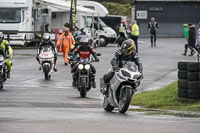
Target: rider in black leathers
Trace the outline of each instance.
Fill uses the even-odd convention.
[[[83,36],[82,36],[80,40],[80,44],[77,46],[73,52],[73,56],[72,56],[71,60],[76,60],[78,63],[77,59],[78,60],[76,57],[77,54],[79,54],[79,57],[85,59],[90,58],[91,53],[92,54],[96,62],[99,62],[99,58],[97,57],[96,52],[95,52],[93,47],[89,45],[89,40],[87,36],[85,35]],[[76,73],[78,65],[77,67],[77,64],[74,64],[72,67],[71,72],[73,76],[73,85],[74,87],[76,83],[75,82],[78,77],[77,78],[77,73]],[[91,77],[93,78],[91,79],[92,81],[93,88],[96,88],[96,84],[95,79],[96,70],[94,66],[91,63],[90,65],[92,73]]]
[[[56,64],[57,58],[57,51],[55,46],[53,42],[51,41],[49,33],[44,33],[43,35],[43,39],[41,43],[39,44],[38,51],[36,57],[36,61],[37,59],[38,63],[40,63],[39,60],[39,55],[43,47],[48,45],[51,46],[54,53],[54,59],[55,57],[54,63],[55,61],[54,67],[54,71],[57,72]],[[39,68],[40,70],[42,69],[40,68]]]
[[[137,64],[138,70],[138,71],[142,73],[143,69],[142,65],[139,60],[139,57],[134,47],[134,42],[130,39],[127,40],[122,43],[121,49],[118,49],[115,54],[114,58],[111,60],[112,70],[111,70],[106,74],[103,76],[104,83],[108,85],[109,85],[110,80],[111,80],[115,73],[114,69],[115,70],[123,67],[123,61],[131,61],[135,62],[136,66]],[[101,90],[102,93],[104,93],[108,90]],[[108,86],[107,87],[108,89]]]

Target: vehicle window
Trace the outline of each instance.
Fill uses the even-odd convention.
[[[20,23],[21,21],[21,10],[19,9],[11,9],[1,8],[0,11],[0,23]]]

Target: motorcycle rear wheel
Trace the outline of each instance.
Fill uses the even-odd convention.
[[[114,107],[109,104],[107,99],[105,98],[104,97],[103,106],[104,110],[108,112],[112,112],[114,108]]]
[[[128,110],[129,106],[132,96],[132,89],[128,87],[125,87],[127,88],[123,88],[121,91],[121,95],[120,93],[121,96],[119,98],[119,111],[120,113],[124,113]]]

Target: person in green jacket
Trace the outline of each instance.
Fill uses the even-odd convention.
[[[135,43],[136,49],[137,54],[138,52],[138,45],[139,31],[139,27],[136,21],[134,21],[132,27],[132,31],[131,38]]]
[[[0,33],[0,49],[4,51],[5,55],[4,55],[6,59],[6,61],[5,59],[6,65],[8,69],[7,74],[7,78],[10,78],[10,74],[12,63],[11,61],[13,57],[13,50],[10,45],[8,41],[6,40],[4,40],[4,35],[1,31]]]

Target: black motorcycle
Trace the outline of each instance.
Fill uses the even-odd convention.
[[[92,78],[93,74],[91,68],[91,62],[92,64],[95,60],[91,58],[90,60],[90,58],[84,59],[79,57],[78,61],[72,63],[77,66],[77,69],[75,73],[76,74],[75,83],[75,87],[77,87],[77,88],[80,93],[81,97],[85,97],[86,96],[88,91],[92,88],[92,83],[93,85]],[[101,54],[99,53],[97,53],[97,56],[101,56]]]
[[[5,82],[7,79],[7,72],[8,70],[6,64],[5,59],[3,55],[0,55],[0,89],[3,89],[3,86]]]

